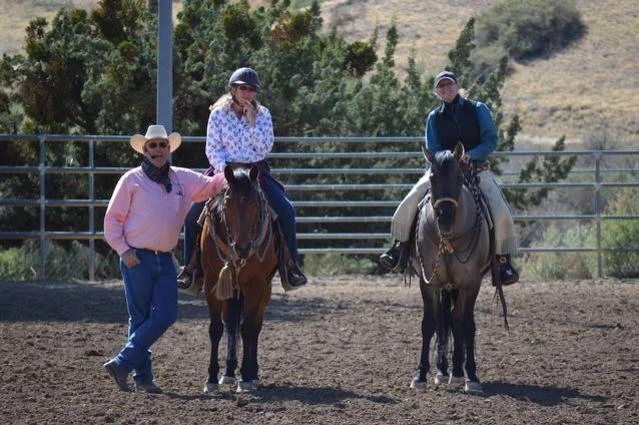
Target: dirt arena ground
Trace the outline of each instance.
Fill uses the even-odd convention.
[[[399,277],[344,276],[336,278],[315,278],[308,287],[286,295],[276,284],[261,337],[260,360],[262,387],[250,396],[226,392],[206,398],[200,390],[207,375],[209,344],[207,333],[208,317],[203,298],[180,294],[180,319],[154,347],[155,380],[166,391],[159,395],[120,392],[101,367],[124,342],[126,315],[121,282],[82,283],[74,282],[0,282],[0,423],[132,423],[353,424],[473,423],[486,424],[639,424],[639,281],[570,281],[539,283],[525,282],[506,289],[511,333],[504,330],[490,284],[485,281],[477,305],[477,363],[485,394],[479,396],[431,386],[423,393],[408,388],[419,355],[421,304],[417,282],[406,288]]]

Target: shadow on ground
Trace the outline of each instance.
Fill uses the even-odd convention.
[[[45,321],[80,321],[102,323],[124,323],[127,319],[122,283],[55,282],[12,282],[0,281],[0,322]],[[279,293],[274,293],[267,308],[265,320],[293,322],[304,320],[311,320],[322,315],[335,313],[335,306],[328,308],[324,299],[317,297],[312,298],[295,296]],[[206,302],[202,295],[194,296],[189,294],[179,293],[178,320],[205,320],[209,318]],[[345,305],[336,309],[344,309]]]
[[[538,404],[544,406],[553,406],[562,404],[571,399],[579,399],[591,402],[605,402],[609,399],[605,397],[587,394],[571,388],[559,388],[550,386],[544,387],[544,386],[512,384],[496,381],[491,382],[486,382],[482,383],[485,396],[504,395],[522,401],[526,401]]]

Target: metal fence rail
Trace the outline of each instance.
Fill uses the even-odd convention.
[[[0,142],[15,141],[37,142],[39,150],[39,165],[0,165],[0,174],[39,174],[39,198],[0,198],[0,207],[39,206],[39,231],[16,231],[0,229],[0,240],[19,239],[39,239],[40,279],[45,278],[45,240],[89,240],[89,276],[92,281],[95,277],[95,239],[103,239],[103,232],[96,230],[95,209],[107,207],[108,199],[95,199],[95,175],[119,175],[131,167],[95,167],[95,142],[128,143],[128,136],[15,135],[0,135]],[[601,188],[639,187],[639,181],[603,181],[602,175],[636,173],[636,167],[601,168],[601,159],[607,156],[629,156],[639,159],[639,150],[574,150],[569,151],[531,151],[495,152],[495,155],[510,157],[534,157],[552,155],[573,155],[590,158],[595,166],[574,170],[574,174],[594,176],[591,181],[548,183],[543,182],[523,183],[504,182],[499,185],[505,188],[584,188],[592,190],[593,214],[514,215],[515,221],[552,220],[588,220],[595,223],[596,247],[520,247],[521,252],[595,252],[597,256],[597,272],[601,276],[601,254],[606,251],[639,252],[638,247],[601,247],[601,224],[603,220],[639,219],[639,215],[625,214],[616,215],[604,214],[601,210]],[[364,191],[407,191],[412,187],[412,183],[374,183],[328,184],[303,183],[286,185],[295,206],[301,208],[396,207],[401,199],[381,199],[351,200],[348,194]],[[381,253],[389,233],[319,232],[298,233],[298,239],[310,241],[378,241],[365,247],[311,246],[300,249],[301,254],[322,253],[369,254]],[[346,147],[350,144],[397,144],[415,150],[422,141],[422,137],[276,137],[276,143],[295,143],[301,145],[339,144]],[[363,158],[381,159],[396,158],[421,158],[420,151],[405,151],[327,152],[282,152],[269,154],[269,160],[295,159],[301,161],[320,158],[359,160]],[[273,168],[273,174],[306,176],[325,175],[358,175],[362,176],[423,174],[424,169],[395,167],[385,168],[301,168]],[[47,230],[45,223],[46,210],[53,207],[88,207],[88,229],[67,232]],[[46,198],[46,175],[88,175],[88,193],[85,199]],[[49,166],[46,162],[46,147],[48,143],[63,143],[82,142],[88,145],[87,166]],[[297,222],[301,224],[341,223],[389,223],[391,215],[329,216],[327,215],[298,215]],[[299,194],[319,192],[335,194],[335,200],[315,200],[299,199]],[[183,137],[184,143],[204,143],[204,137]],[[517,171],[507,170],[502,177],[517,175]]]

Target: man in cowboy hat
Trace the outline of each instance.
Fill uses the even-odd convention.
[[[163,125],[150,125],[145,135],[136,134],[129,139],[132,148],[143,155],[141,166],[131,169],[120,178],[108,205],[104,220],[104,235],[107,242],[119,255],[129,318],[128,338],[121,351],[103,366],[122,391],[129,391],[128,376],[132,371],[136,391],[161,392],[160,388],[153,382],[150,347],[169,327],[177,318],[177,287],[176,272],[171,253],[177,242],[179,233],[191,202],[203,200],[220,192],[224,181],[224,174],[219,174],[209,177],[188,169],[170,166],[168,155],[180,146],[182,137],[177,133],[167,134]]]

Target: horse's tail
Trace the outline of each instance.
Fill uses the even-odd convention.
[[[216,298],[223,301],[232,298],[234,295],[234,270],[229,263],[226,263],[219,273],[218,279],[214,289]]]

